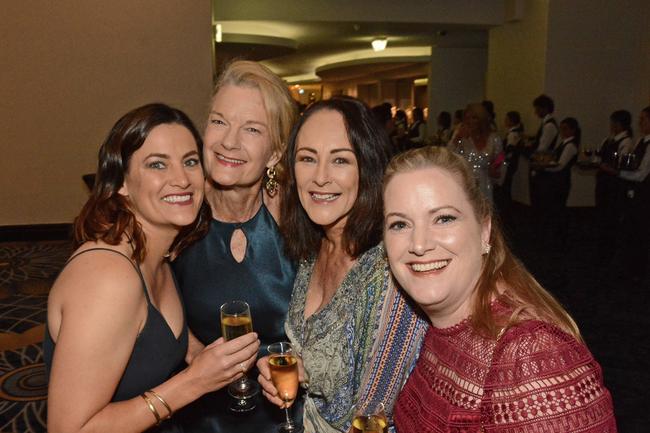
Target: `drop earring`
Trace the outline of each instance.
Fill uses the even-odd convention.
[[[277,173],[274,167],[268,167],[266,172],[267,180],[264,186],[269,196],[274,197],[277,192],[279,185],[276,179]]]

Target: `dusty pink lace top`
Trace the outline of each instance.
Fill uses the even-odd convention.
[[[530,320],[509,328],[497,341],[485,338],[474,332],[467,320],[448,329],[429,328],[416,366],[399,396],[393,415],[398,433],[475,433],[612,433],[617,432],[611,396],[603,384],[602,370],[585,345],[555,326],[543,322]]]

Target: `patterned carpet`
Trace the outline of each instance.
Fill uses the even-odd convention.
[[[48,293],[52,283],[70,253],[69,241],[49,241],[47,242],[22,242],[0,243],[0,432],[13,433],[29,433],[46,432],[45,420],[47,389],[47,382],[42,355],[42,345]]]

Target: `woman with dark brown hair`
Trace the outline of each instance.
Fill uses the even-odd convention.
[[[399,155],[390,162],[384,178],[384,239],[391,270],[401,286],[425,313],[431,324],[424,341],[417,363],[396,403],[395,422],[400,433],[426,433],[456,431],[488,432],[545,431],[560,433],[583,432],[617,432],[611,397],[603,382],[602,370],[585,345],[575,323],[568,313],[535,279],[509,251],[489,203],[476,184],[470,166],[463,158],[443,148],[425,148]]]
[[[177,410],[206,393],[222,387],[242,376],[242,365],[249,366],[254,362],[259,344],[255,333],[228,342],[218,341],[195,354],[189,366],[182,368],[189,344],[183,308],[168,260],[205,230],[206,217],[202,208],[204,178],[201,161],[201,139],[189,118],[182,112],[162,104],[150,104],[130,111],[115,124],[101,148],[95,186],[74,227],[74,253],[52,287],[48,302],[48,313],[43,355],[50,374],[48,402],[48,432],[141,432],[161,423],[160,430],[174,430],[173,422],[164,422]]]
[[[306,432],[331,433],[349,431],[356,410],[382,403],[390,418],[395,398],[414,360],[424,325],[392,283],[381,241],[381,178],[390,150],[389,140],[384,130],[375,122],[369,109],[361,102],[353,98],[338,97],[315,103],[307,109],[292,132],[284,159],[288,177],[282,198],[282,230],[289,255],[300,263],[285,325],[287,335],[302,360],[309,391],[304,404],[304,427]],[[279,405],[283,405],[271,380],[267,359],[258,360],[260,380],[269,399]]]

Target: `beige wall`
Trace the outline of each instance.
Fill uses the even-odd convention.
[[[87,194],[80,175],[95,171],[97,150],[112,124],[127,110],[148,102],[162,101],[183,109],[196,121],[201,121],[209,98],[212,77],[211,46],[211,5],[209,0],[182,2],[171,0],[116,0],[105,2],[75,0],[47,1],[27,0],[3,3],[0,47],[2,70],[0,80],[0,225],[15,225],[71,222],[85,200]]]
[[[523,19],[492,28],[489,32],[489,41],[486,83],[486,97],[494,102],[498,117],[497,124],[501,129],[505,112],[515,110],[520,112],[524,124],[528,133],[535,134],[539,121],[535,116],[531,101],[545,90],[546,54],[548,34],[548,18],[549,0],[524,0]]]
[[[434,48],[432,51],[428,84],[429,109],[428,126],[428,131],[432,132],[437,130],[436,118],[439,111],[448,111],[453,115],[455,110],[464,108],[469,102],[479,102],[484,99],[485,91],[485,82],[487,62],[487,48]]]

